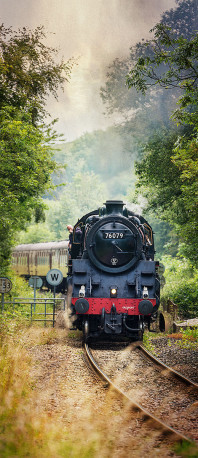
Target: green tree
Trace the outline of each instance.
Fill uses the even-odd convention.
[[[101,88],[101,95],[106,107],[107,113],[117,112],[124,114],[123,122],[127,120],[131,119],[131,131],[135,120],[143,110],[146,115],[142,121],[142,130],[139,126],[139,132],[144,131],[145,127],[149,129],[153,128],[160,121],[165,125],[169,124],[169,116],[175,105],[175,99],[177,94],[179,94],[179,88],[170,90],[167,95],[166,88],[157,86],[157,85],[149,87],[143,97],[142,91],[136,92],[137,87],[132,85],[129,92],[126,82],[126,77],[127,73],[131,77],[130,71],[135,69],[141,62],[153,59],[154,53],[153,45],[155,44],[156,50],[161,47],[160,40],[160,36],[155,35],[154,40],[143,40],[130,48],[130,52],[128,58],[124,59],[117,58],[109,67],[105,86]],[[198,13],[197,0],[177,0],[177,9],[172,9],[164,13],[158,26],[171,29],[174,40],[182,36],[184,40],[190,40],[192,36],[198,29]],[[164,62],[160,62],[158,69],[159,74],[168,68]]]
[[[179,138],[177,141],[172,158],[173,163],[179,171],[180,175],[180,182],[184,212],[183,217],[179,223],[179,225],[175,218],[175,225],[177,225],[177,231],[180,235],[182,243],[180,251],[183,255],[192,260],[195,265],[198,265],[197,257],[198,239],[198,162],[198,133],[194,137],[189,139],[184,137]]]
[[[162,262],[166,267],[164,275],[166,280],[166,284],[163,288],[161,296],[161,300],[163,304],[166,304],[168,299],[172,298],[171,299],[178,307],[178,312],[179,316],[185,319],[188,318],[193,318],[197,317],[198,309],[198,291],[197,287],[198,277],[198,272],[192,265],[188,260],[179,258],[173,258],[170,256],[165,256],[162,258]]]
[[[3,24],[0,27],[0,108],[7,105],[26,110],[31,113],[32,123],[35,124],[41,121],[45,117],[46,113],[45,105],[47,96],[51,94],[57,99],[57,91],[60,86],[63,90],[65,81],[68,81],[74,61],[72,59],[65,63],[62,59],[60,63],[56,63],[58,50],[47,46],[42,42],[47,38],[43,27],[37,27],[34,31],[24,27],[14,32],[12,28],[5,28]]]
[[[146,42],[142,47],[142,55],[140,56],[127,77],[128,88],[133,87],[144,95],[148,88],[159,86],[165,89],[180,89],[179,108],[174,113],[173,117],[181,123],[197,124],[198,110],[197,112],[198,92],[198,35],[194,34],[188,39],[181,36],[175,38],[174,31],[162,24],[157,24],[154,28],[154,37],[150,42]],[[146,54],[147,46],[153,51],[150,56]]]
[[[18,243],[24,243],[22,244],[45,242],[49,242],[57,240],[57,235],[56,237],[55,231],[49,229],[49,224],[46,223],[48,222],[41,222],[36,224],[32,224],[28,227],[26,231],[21,231],[23,232],[19,233],[18,239]]]
[[[69,77],[72,64],[55,63],[56,50],[43,44],[45,36],[43,27],[31,31],[24,28],[15,33],[11,28],[7,29],[2,25],[0,29],[0,147],[1,159],[0,170],[1,174],[0,187],[0,266],[1,272],[5,271],[8,265],[12,246],[17,232],[24,228],[26,223],[34,216],[36,221],[42,219],[44,205],[41,197],[52,184],[51,175],[56,168],[51,146],[57,135],[53,127],[53,121],[50,126],[45,126],[44,122],[46,113],[45,108],[46,97],[50,92],[57,98],[57,90]]]
[[[137,187],[143,195],[148,200],[144,211],[152,210],[158,218],[168,222],[174,229],[178,236],[181,246],[180,254],[185,254],[197,266],[198,226],[198,210],[197,206],[198,188],[198,156],[197,137],[190,139],[183,135],[178,140],[178,133],[168,130],[160,131],[152,136],[150,140],[145,146],[143,159],[135,165],[138,178]]]
[[[87,172],[83,173],[76,173],[71,183],[68,183],[67,187],[56,202],[52,201],[48,202],[49,210],[47,213],[46,220],[51,231],[54,231],[56,235],[56,239],[64,239],[68,237],[66,226],[70,224],[74,225],[77,221],[80,218],[85,214],[101,206],[106,199],[107,193],[105,184],[100,180],[99,176],[92,172]]]
[[[161,24],[157,24],[154,29],[154,37],[149,44],[154,54],[150,57],[140,57],[128,76],[128,85],[135,88],[143,94],[150,88],[157,85],[167,89],[174,87],[179,88],[181,95],[178,101],[179,107],[172,115],[183,128],[172,133],[166,131],[152,137],[145,147],[145,154],[142,160],[137,166],[137,172],[139,179],[138,185],[148,200],[148,205],[165,220],[174,225],[183,247],[182,251],[197,265],[197,259],[198,233],[197,229],[198,223],[197,194],[198,182],[198,149],[197,145],[198,117],[198,35],[192,35],[188,40],[182,36],[174,36],[170,29]]]
[[[50,177],[56,166],[55,162],[52,158],[47,143],[47,139],[44,135],[42,130],[33,126],[29,121],[29,115],[19,112],[15,109],[7,109],[6,111],[0,110],[0,150],[1,158],[0,203],[0,240],[1,268],[6,267],[9,259],[11,248],[16,232],[24,228],[25,223],[33,217],[34,213],[37,220],[42,213],[44,206],[41,196],[51,185]]]

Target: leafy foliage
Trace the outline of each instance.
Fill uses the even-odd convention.
[[[24,227],[25,223],[35,216],[36,221],[43,218],[44,205],[41,197],[52,184],[50,177],[56,166],[53,156],[51,144],[57,137],[53,126],[54,122],[49,126],[39,124],[46,114],[45,107],[46,96],[51,92],[57,98],[57,89],[68,79],[71,69],[71,64],[55,63],[56,50],[46,47],[43,43],[45,36],[44,29],[40,27],[33,31],[24,28],[16,32],[1,25],[0,30],[0,150],[1,154],[0,211],[0,246],[1,274],[7,268],[12,245],[14,241],[15,234]]]
[[[38,123],[46,114],[45,106],[46,98],[50,93],[57,99],[57,92],[59,87],[64,88],[64,82],[68,81],[73,63],[73,61],[54,63],[57,55],[57,50],[46,46],[43,41],[47,38],[43,27],[38,27],[33,31],[24,27],[20,30],[14,32],[12,28],[5,28],[3,24],[0,27],[0,47],[1,51],[0,66],[0,108],[7,105],[25,110],[31,113],[32,123]]]
[[[140,58],[128,78],[128,84],[134,86],[143,93],[153,84],[158,84],[164,87],[179,86],[183,93],[179,100],[180,108],[175,111],[174,116],[183,124],[193,125],[194,132],[189,127],[179,134],[178,130],[170,135],[167,131],[162,136],[162,130],[159,135],[154,135],[145,148],[146,153],[142,161],[137,166],[137,173],[139,177],[139,185],[143,190],[144,195],[148,198],[148,203],[156,213],[160,212],[162,218],[174,225],[184,248],[183,252],[197,265],[196,249],[198,245],[197,224],[198,219],[197,200],[198,170],[198,155],[197,144],[198,114],[197,109],[198,91],[197,86],[198,80],[197,55],[197,36],[194,36],[189,40],[171,35],[170,31],[159,23],[155,28],[155,36],[153,42],[153,57]],[[163,62],[165,68],[164,72],[155,73]]]
[[[198,177],[197,168],[198,164],[197,145],[196,139],[189,140],[188,137],[182,136],[178,139],[178,134],[165,130],[155,134],[145,146],[144,156],[141,162],[136,164],[136,170],[139,178],[137,185],[147,200],[147,208],[153,210],[156,216],[161,219],[170,223],[174,228],[181,244],[181,252],[187,256],[197,265],[197,258],[196,253],[198,244],[197,231],[197,222],[198,218],[197,205],[197,191]]]
[[[166,62],[162,60],[164,50],[165,57],[168,50],[165,47],[165,43],[161,44],[159,31],[161,31],[161,39],[168,41],[165,34],[166,29],[170,30],[174,40],[178,39],[186,43],[186,48],[188,48],[188,40],[192,40],[192,35],[197,31],[198,27],[197,0],[179,0],[177,3],[177,8],[167,11],[163,14],[160,23],[152,30],[157,32],[153,40],[143,40],[130,48],[130,55],[125,59],[115,59],[113,63],[109,66],[105,86],[101,88],[101,95],[106,107],[107,113],[117,112],[124,114],[123,121],[131,119],[131,128],[133,129],[134,118],[138,118],[143,110],[147,115],[138,131],[144,131],[147,125],[153,126],[161,122],[162,124],[169,125],[169,118],[171,111],[175,108],[176,96],[179,96],[179,89],[169,90],[167,95],[166,86],[147,86],[147,91],[143,94],[141,90],[137,91],[137,85],[132,83],[132,75],[137,77],[140,85],[139,90],[142,86],[147,83],[147,75],[143,75],[141,80],[140,73],[136,70],[150,71],[151,76],[156,69],[154,65],[158,66],[158,76],[169,70]],[[178,51],[178,62],[180,62],[183,51],[181,46],[181,56]],[[159,53],[156,57],[156,62],[152,65],[155,55],[155,51]],[[130,87],[130,91],[128,90],[127,79],[127,73]],[[192,52],[196,52],[196,41],[195,43]],[[174,56],[173,48],[168,51]],[[147,70],[146,63],[152,63]],[[163,53],[160,55],[160,48]],[[171,70],[174,71],[174,66]]]
[[[55,232],[52,227],[52,229],[51,230],[47,221],[44,222],[36,223],[31,223],[29,226],[28,224],[25,231],[21,231],[17,236],[17,242],[20,243],[33,243],[46,242],[50,242],[58,239]],[[50,206],[50,201],[49,204]]]
[[[50,176],[55,167],[55,163],[52,159],[52,155],[46,143],[46,139],[41,129],[34,127],[29,121],[29,116],[10,107],[9,109],[0,111],[0,122],[1,126],[0,133],[1,171],[0,194],[1,198],[0,205],[0,218],[1,222],[0,231],[1,255],[1,269],[7,266],[7,262],[15,233],[23,228],[26,221],[30,220],[34,211],[44,208],[41,196],[47,188],[51,185]]]
[[[66,228],[67,224],[75,224],[80,217],[98,207],[103,203],[106,198],[106,189],[105,184],[102,183],[99,177],[92,172],[83,173],[79,172],[74,175],[72,182],[68,184],[65,191],[61,193],[60,198],[56,201],[48,201],[48,205],[49,209],[46,216],[46,222],[48,223],[49,229],[55,233],[55,239],[64,239],[69,237]]]
[[[142,45],[142,54],[137,61],[127,76],[127,83],[129,88],[134,87],[143,94],[150,88],[157,85],[165,89],[180,88],[181,96],[179,100],[180,108],[175,111],[174,118],[184,122],[193,123],[193,119],[197,117],[196,107],[198,96],[198,69],[197,65],[198,51],[198,37],[196,33],[187,39],[182,36],[176,37],[173,30],[161,23],[156,25],[152,31],[154,31],[154,38],[150,41],[148,41]],[[186,108],[190,106],[193,111],[193,115]],[[147,53],[148,46],[151,56]]]
[[[167,256],[161,259],[166,268],[165,273],[166,283],[163,289],[162,294],[162,302],[167,302],[168,299],[171,299],[174,303],[178,305],[179,316],[186,318],[193,318],[197,316],[198,310],[198,291],[197,289],[198,273],[197,269],[193,268],[191,264],[185,259],[174,258]]]
[[[167,255],[176,256],[178,252],[178,238],[174,230],[173,226],[170,226],[167,222],[157,218],[156,214],[151,212],[145,211],[145,216],[147,220],[150,224],[154,232],[155,252],[156,252],[155,257],[156,259],[161,260],[162,256]]]

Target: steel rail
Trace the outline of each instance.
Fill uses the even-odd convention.
[[[194,441],[160,420],[148,411],[144,409],[141,405],[131,398],[115,384],[112,381],[103,371],[99,366],[95,360],[91,352],[87,343],[84,343],[84,347],[88,360],[91,364],[100,377],[106,381],[110,387],[130,403],[134,411],[138,411],[142,413],[143,420],[152,420],[156,428],[162,430],[162,435],[172,435],[175,439],[175,441],[179,442],[186,441],[191,444],[195,442]]]
[[[141,351],[150,359],[155,363],[160,366],[164,368],[170,375],[175,377],[179,379],[183,382],[190,386],[191,386],[197,390],[198,390],[198,384],[190,379],[186,377],[182,374],[169,366],[168,366],[159,359],[153,355],[150,351],[145,348],[144,345],[138,343],[135,348],[139,349]]]

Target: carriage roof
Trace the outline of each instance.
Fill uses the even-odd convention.
[[[68,241],[58,241],[56,242],[44,242],[32,244],[21,244],[15,247],[13,251],[15,252],[24,251],[41,251],[57,249],[64,249],[68,247]]]

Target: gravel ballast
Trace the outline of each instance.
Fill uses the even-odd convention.
[[[150,338],[149,340],[151,345],[148,349],[163,362],[167,365],[173,368],[198,384],[198,343],[193,344],[193,349],[192,345],[185,348],[185,344],[183,343],[181,339],[176,339],[173,337],[161,337],[157,338]]]

